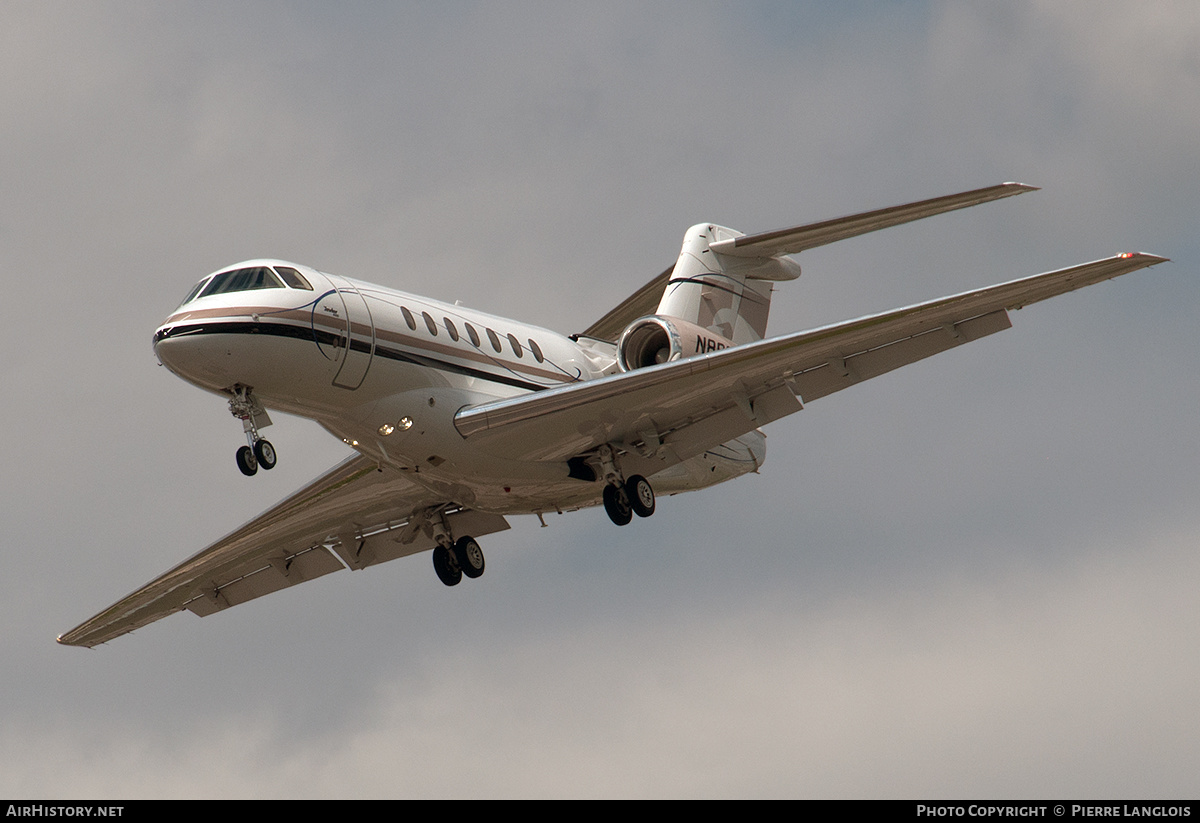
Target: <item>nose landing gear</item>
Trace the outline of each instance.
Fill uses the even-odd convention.
[[[245,476],[252,476],[257,473],[258,467],[257,460],[252,450],[249,446],[242,446],[237,451],[235,457],[239,469]]]
[[[233,388],[229,406],[232,415],[242,420],[248,444],[239,448],[235,455],[238,468],[245,476],[252,476],[257,473],[258,467],[269,470],[275,467],[277,460],[275,449],[271,443],[260,435],[258,429],[272,424],[265,409],[253,395],[251,389],[239,384]]]

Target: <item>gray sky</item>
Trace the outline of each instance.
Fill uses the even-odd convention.
[[[5,436],[0,795],[43,797],[611,796],[1194,797],[1200,767],[1198,545],[1200,361],[1197,206],[1200,201],[1200,20],[1192,3],[1079,3],[280,4],[4,3],[0,19],[0,262],[6,287]],[[661,502],[656,517],[617,530],[598,509],[514,525],[484,540],[489,572],[481,582],[446,591],[423,554],[359,573],[336,574],[205,619],[178,614],[92,652],[56,646],[53,638],[264,509],[345,455],[314,423],[275,416],[279,468],[247,480],[232,462],[242,431],[222,403],[155,366],[150,333],[201,275],[242,258],[272,256],[577,332],[673,261],[685,228],[702,220],[758,231],[1010,180],[1043,186],[1043,191],[804,253],[804,276],[774,297],[771,332],[797,330],[1127,251],[1153,251],[1175,261],[1014,313],[1014,329],[827,398],[768,428],[768,460],[760,475]]]

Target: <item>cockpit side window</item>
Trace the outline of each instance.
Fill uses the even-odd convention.
[[[289,287],[311,291],[313,287],[303,276],[299,271],[294,268],[282,266],[275,266],[275,270]]]
[[[193,287],[179,305],[181,306],[185,305],[195,299],[202,288],[208,282],[208,278],[202,280]]]
[[[203,297],[220,294],[261,289],[284,288],[284,284],[276,274],[269,268],[260,266],[230,271],[215,275],[204,288],[198,296]]]

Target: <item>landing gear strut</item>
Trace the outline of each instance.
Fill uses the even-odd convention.
[[[611,447],[605,444],[597,452],[600,462],[605,484],[603,495],[604,506],[607,514],[616,525],[623,526],[631,522],[633,514],[647,518],[655,512],[655,495],[651,484],[642,475],[634,475],[624,478],[616,462],[616,456]]]
[[[260,436],[258,429],[272,424],[262,404],[252,395],[251,388],[239,385],[235,386],[229,404],[231,414],[242,420],[248,444],[239,448],[236,453],[236,462],[240,471],[247,476],[253,476],[261,466],[266,471],[274,468],[277,461],[275,449],[270,442]]]

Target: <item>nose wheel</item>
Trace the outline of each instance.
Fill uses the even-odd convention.
[[[254,476],[260,467],[265,470],[271,470],[276,464],[276,454],[273,446],[268,440],[259,438],[252,447],[248,445],[240,447],[237,451],[235,457],[238,468],[246,476]]]
[[[268,440],[261,438],[254,442],[253,451],[259,465],[265,470],[269,470],[275,467],[276,463],[276,453],[274,447]]]
[[[236,453],[236,462],[240,471],[247,476],[252,476],[257,473],[258,467],[258,462],[252,450],[249,446],[241,446]]]
[[[262,405],[253,395],[250,388],[238,385],[234,389],[229,404],[231,413],[242,421],[248,445],[238,448],[235,457],[238,468],[245,476],[253,476],[261,466],[265,471],[274,468],[277,462],[276,452],[272,444],[260,435],[258,429],[271,424],[270,419]]]

